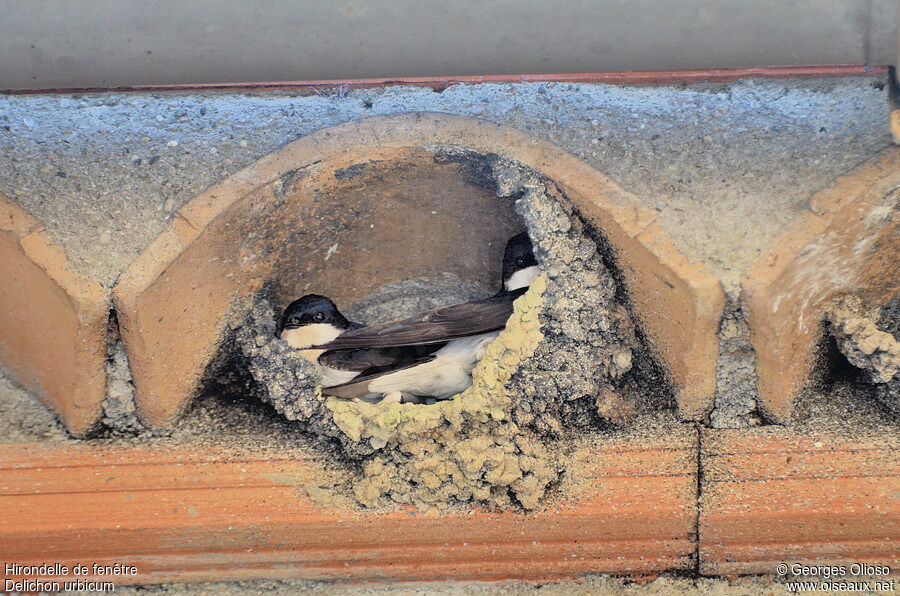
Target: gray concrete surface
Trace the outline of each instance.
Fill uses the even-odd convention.
[[[458,85],[441,92],[401,86],[304,97],[280,93],[137,94],[0,96],[0,189],[45,224],[53,240],[65,248],[75,268],[109,286],[166,225],[174,210],[215,182],[286,143],[318,129],[363,117],[414,111],[434,111],[486,119],[508,125],[560,145],[641,197],[648,207],[660,210],[659,222],[689,259],[705,261],[730,289],[739,276],[804,207],[808,195],[891,144],[884,77],[851,77],[809,80],[749,80],[732,84],[675,88],[553,83]]]
[[[564,72],[849,63],[889,64],[897,57],[897,0],[659,0],[546,2],[539,0],[340,0],[332,2],[309,0],[188,0],[69,0],[0,0],[0,89],[380,77]]]

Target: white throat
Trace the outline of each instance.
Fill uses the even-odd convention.
[[[540,271],[539,266],[535,265],[517,271],[504,283],[506,291],[511,291],[530,286],[533,281],[540,275]]]
[[[325,350],[310,350],[304,349],[311,346],[324,344],[329,342],[338,337],[344,331],[328,323],[315,323],[297,328],[287,328],[282,331],[280,337],[292,347],[301,351],[301,355],[312,363],[316,363],[317,359]]]

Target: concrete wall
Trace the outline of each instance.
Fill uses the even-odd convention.
[[[644,0],[547,2],[543,0],[339,0],[333,1],[147,0],[0,0],[0,88],[83,86],[446,75],[532,73],[843,63],[888,64],[897,56],[897,0]]]

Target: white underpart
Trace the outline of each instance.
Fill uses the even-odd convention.
[[[285,328],[281,333],[281,339],[285,340],[291,347],[304,351],[304,357],[312,361],[321,354],[324,350],[305,350],[305,348],[330,342],[341,334],[343,330],[328,323],[315,323],[295,328]]]
[[[326,387],[330,387],[349,382],[361,373],[354,371],[348,371],[337,369],[316,363],[316,365],[322,378],[321,386]]]
[[[539,267],[535,265],[517,271],[504,283],[506,291],[511,291],[530,286],[533,281],[540,275],[540,271]]]
[[[313,350],[303,349],[310,346],[328,343],[339,336],[344,331],[330,324],[318,323],[292,329],[284,329],[281,333],[281,338],[294,348],[299,350],[302,356],[317,367],[318,371],[322,377],[322,386],[329,387],[348,382],[360,374],[359,372],[342,370],[322,365],[318,362],[318,358],[325,350]]]
[[[434,397],[440,399],[445,399],[457,394],[469,387],[472,382],[472,371],[477,363],[483,356],[488,345],[498,336],[499,331],[451,341],[435,353],[435,360],[384,375],[371,381],[367,389],[373,394],[386,394],[396,392],[410,395]]]

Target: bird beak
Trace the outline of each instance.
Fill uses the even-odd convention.
[[[293,329],[297,329],[302,325],[295,325],[289,324],[282,320],[279,325],[278,330],[279,335],[285,330]]]

